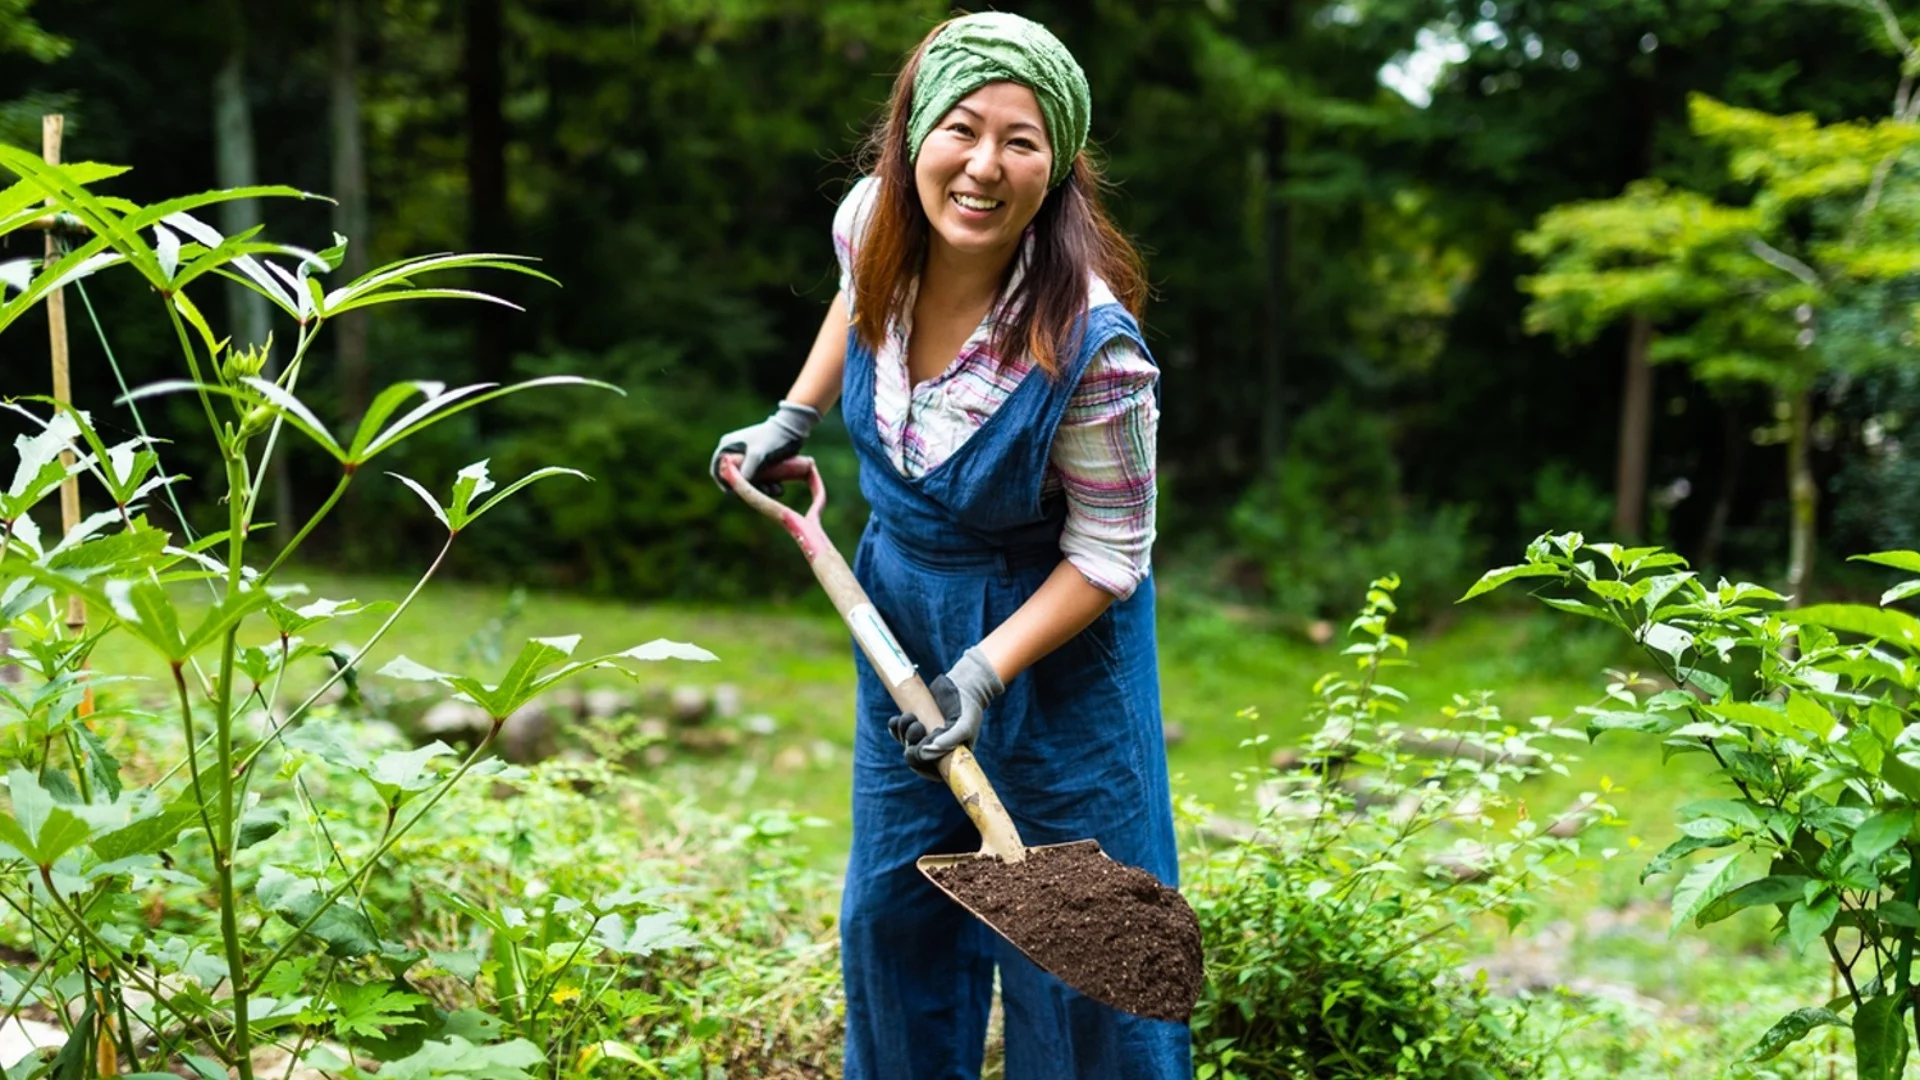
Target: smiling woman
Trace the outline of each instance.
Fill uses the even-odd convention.
[[[1068,988],[937,891],[915,868],[920,855],[975,851],[981,838],[940,781],[942,760],[960,745],[972,746],[1023,837],[1038,845],[1092,838],[1113,858],[1176,885],[1177,870],[1160,710],[1151,566],[1159,376],[1136,321],[1146,284],[1138,256],[1099,206],[1100,177],[1085,151],[1091,111],[1087,81],[1069,51],[1044,28],[1019,16],[987,12],[937,26],[907,60],[867,151],[869,175],[853,186],[833,221],[842,283],[793,387],[769,420],[722,437],[716,453],[739,452],[744,476],[796,453],[822,412],[841,401],[871,513],[852,569],[914,665],[943,672],[928,685],[942,715],[895,714],[888,680],[858,653],[852,839],[841,921],[849,1080],[978,1078],[996,971],[1005,1007],[1007,1080],[1165,1080],[1192,1075],[1186,1026],[1122,1013]]]

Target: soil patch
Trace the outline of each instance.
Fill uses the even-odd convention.
[[[1030,849],[1025,861],[1012,865],[988,856],[929,869],[934,880],[990,923],[1032,959],[1083,994],[1124,1011],[1152,1018],[1187,1022],[1203,982],[1203,957],[1197,918],[1180,894],[1143,870],[1109,859],[1091,842]]]

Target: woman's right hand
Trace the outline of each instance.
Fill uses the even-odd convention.
[[[710,475],[723,490],[730,490],[719,472],[721,455],[728,453],[741,454],[740,472],[752,482],[760,469],[796,455],[822,416],[818,411],[806,405],[782,400],[772,415],[762,422],[724,434],[710,459]],[[775,497],[781,492],[780,484],[755,484],[762,490]]]

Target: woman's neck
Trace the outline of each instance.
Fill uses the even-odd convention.
[[[1005,280],[1018,247],[1004,251],[961,255],[935,236],[929,246],[919,286],[919,298],[947,309],[983,308],[992,303]]]

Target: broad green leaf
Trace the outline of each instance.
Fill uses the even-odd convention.
[[[1760,1062],[1770,1060],[1817,1028],[1824,1025],[1845,1026],[1847,1022],[1833,1011],[1821,1008],[1800,1008],[1788,1014],[1775,1023],[1743,1057],[1746,1062]]]
[[[1880,776],[1910,801],[1920,802],[1920,768],[1909,762],[1902,754],[1889,752],[1884,757],[1881,763]]]
[[[1858,1080],[1899,1080],[1904,1070],[1909,1046],[1899,998],[1892,994],[1880,994],[1862,1003],[1856,1011],[1853,1022]]]
[[[1733,843],[1731,837],[1682,837],[1671,844],[1652,859],[1640,875],[1640,880],[1643,884],[1651,877],[1671,870],[1677,861],[1699,850],[1729,846]]]
[[[1703,927],[1722,920],[1746,908],[1802,900],[1808,878],[1797,875],[1776,875],[1747,882],[1706,904],[1695,917],[1695,925]]]
[[[377,756],[364,774],[380,794],[385,804],[392,808],[404,802],[406,795],[431,788],[439,782],[440,775],[426,766],[435,759],[454,755],[452,748],[443,742],[437,741],[411,751],[389,751]]]
[[[441,1077],[458,1077],[464,1080],[531,1080],[531,1071],[546,1064],[545,1054],[537,1045],[523,1038],[489,1045],[476,1045],[457,1035],[451,1035],[446,1040],[429,1041],[413,1055],[383,1065],[379,1071],[380,1080],[436,1080]]]
[[[1920,619],[1902,611],[1858,605],[1830,604],[1805,607],[1788,614],[1793,623],[1821,626],[1834,630],[1859,634],[1903,647],[1910,652],[1920,651]]]
[[[355,1036],[378,1039],[384,1036],[386,1027],[423,1024],[423,1020],[414,1013],[417,1007],[427,1001],[424,997],[385,985],[371,984],[336,983],[328,996],[336,1011],[332,1019],[335,1033],[351,1040]]]
[[[1733,854],[1696,864],[1675,887],[1672,900],[1672,918],[1669,933],[1677,933],[1680,927],[1725,891],[1740,856]]]
[[[289,822],[289,814],[285,807],[260,805],[244,813],[240,819],[237,849],[246,849],[266,840],[283,830]]]
[[[1803,731],[1822,739],[1832,732],[1838,721],[1827,708],[1803,692],[1795,691],[1789,694],[1786,704],[1786,716],[1793,725]]]
[[[1520,579],[1546,577],[1564,577],[1566,573],[1562,568],[1548,564],[1530,563],[1497,568],[1486,572],[1456,603],[1464,602],[1496,589],[1509,582]]]
[[[420,664],[401,654],[387,663],[375,674],[412,681],[436,682],[444,684],[455,677],[450,674],[437,671]]]
[[[326,902],[322,887],[311,880],[294,876],[277,866],[270,864],[262,867],[256,893],[261,905],[297,927],[320,912],[306,932],[325,943],[328,954],[337,958],[348,958],[378,952],[380,945],[377,933],[368,917],[342,901]]]
[[[1762,704],[1743,702],[1732,702],[1705,706],[1706,711],[1731,723],[1750,725],[1776,735],[1794,735],[1793,727],[1789,722],[1785,710]]]
[[[1618,616],[1606,609],[1590,604],[1570,599],[1551,597],[1540,597],[1542,603],[1561,611],[1596,619],[1623,630],[1628,629]]]
[[[615,655],[625,658],[644,661],[679,660],[702,662],[715,662],[719,658],[705,649],[690,644],[660,638]]]
[[[1920,929],[1920,909],[1913,904],[1902,900],[1886,900],[1878,904],[1874,909],[1875,915],[1883,924],[1903,928]]]
[[[1880,813],[1864,822],[1852,838],[1852,850],[1855,855],[1865,858],[1872,858],[1892,848],[1911,833],[1914,823],[1914,811],[1910,809],[1896,809]]]
[[[1804,901],[1795,904],[1789,911],[1788,920],[1788,935],[1796,954],[1802,954],[1831,927],[1839,909],[1839,897],[1830,894],[1811,906]]]
[[[1920,573],[1920,552],[1900,550],[1850,556],[1849,561],[1869,562],[1913,573]]]

